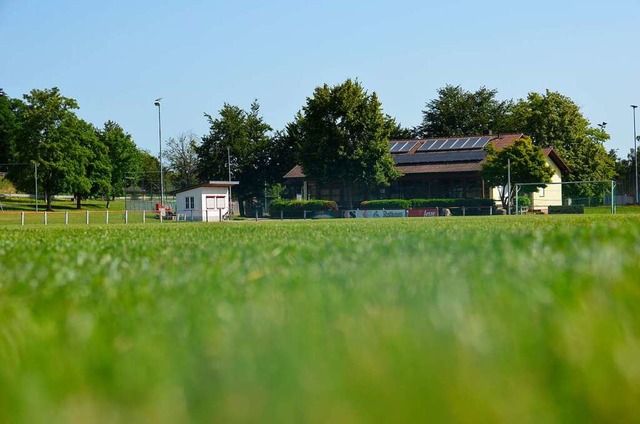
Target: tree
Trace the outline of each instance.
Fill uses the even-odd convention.
[[[138,165],[135,170],[125,171],[125,192],[130,192],[134,196],[140,191],[150,193],[152,199],[154,193],[160,193],[160,165],[159,158],[146,150],[136,149],[136,158],[134,162]]]
[[[565,181],[598,181],[611,179],[615,174],[615,166],[614,162],[604,147],[604,143],[610,136],[603,130],[590,127],[590,123],[582,114],[578,106],[569,98],[559,93],[546,90],[545,94],[529,93],[526,100],[522,99],[515,105],[513,113],[513,121],[519,131],[523,132],[531,137],[535,145],[542,147],[553,147],[567,164],[571,171],[569,175],[565,176]],[[585,185],[570,185],[565,191],[568,196],[593,196],[596,192],[595,186]]]
[[[11,152],[15,143],[15,139],[20,125],[18,118],[19,111],[24,104],[18,99],[11,99],[0,87],[0,163],[12,163]]]
[[[164,158],[168,161],[168,170],[175,186],[179,188],[187,187],[198,183],[197,167],[198,161],[197,149],[199,142],[198,136],[191,132],[182,133],[176,138],[169,138],[164,154]]]
[[[615,150],[611,150],[609,154],[615,162],[615,175],[617,182],[617,192],[622,194],[635,195],[635,150],[631,148],[626,158],[618,158],[617,154]]]
[[[315,89],[313,96],[307,99],[306,104],[297,115],[295,123],[289,126],[290,136],[295,139],[299,150],[299,161],[307,178],[321,182],[340,181],[344,183],[347,200],[351,204],[353,184],[361,184],[370,188],[388,185],[399,176],[389,151],[388,139],[392,129],[392,123],[383,112],[376,93],[368,94],[359,82],[348,79],[344,83],[331,87],[326,84]]]
[[[84,198],[94,195],[109,196],[111,188],[111,173],[112,169],[110,161],[108,147],[100,140],[97,129],[92,125],[80,119],[76,119],[73,126],[74,133],[73,135],[80,144],[80,147],[75,150],[76,154],[74,164],[75,172],[70,172],[65,181],[65,187],[64,191],[73,193],[76,200],[77,209],[81,209],[81,202]]]
[[[38,183],[44,193],[48,210],[51,210],[51,202],[53,195],[64,192],[73,187],[87,187],[81,179],[86,170],[90,147],[83,146],[84,126],[72,111],[79,107],[74,99],[63,97],[55,86],[53,89],[33,90],[24,96],[25,104],[19,115],[20,127],[13,147],[14,161],[24,163],[34,163],[38,165]],[[30,191],[34,182],[33,167],[14,167],[9,174],[10,179],[19,190]]]
[[[500,101],[496,99],[497,91],[482,87],[475,92],[466,91],[459,86],[446,85],[438,90],[438,98],[428,101],[423,112],[423,120],[421,125],[415,129],[422,137],[441,137],[488,134],[490,131],[498,133],[510,131],[512,126],[510,119],[510,115],[512,107],[512,100]]]
[[[122,127],[113,121],[109,120],[104,125],[102,129],[98,132],[98,136],[102,144],[104,144],[108,150],[108,156],[111,168],[110,188],[109,197],[107,204],[107,209],[109,206],[109,201],[117,196],[121,196],[125,194],[126,181],[127,173],[138,173],[141,169],[141,156],[137,148],[130,135],[124,131]]]
[[[512,181],[533,183],[540,181],[541,185],[521,186],[521,192],[526,193],[536,192],[538,188],[546,187],[545,183],[551,182],[553,171],[547,164],[544,153],[540,147],[534,145],[529,137],[516,140],[514,144],[501,150],[496,150],[491,143],[487,147],[487,157],[481,170],[481,176],[491,187],[498,187],[502,204],[505,209],[508,203],[508,199],[513,198],[515,194],[515,188],[512,184],[511,191],[506,191],[508,180],[508,161],[510,160],[511,177]]]
[[[269,132],[273,129],[260,117],[259,104],[254,100],[249,112],[225,103],[223,107],[219,112],[220,117],[215,119],[210,114],[205,114],[210,124],[210,133],[202,138],[202,144],[197,148],[198,160],[198,174],[201,180],[227,180],[230,174],[233,179],[239,181],[239,187],[233,191],[240,201],[240,212],[244,214],[243,200],[247,200],[262,194],[269,175],[268,170],[272,161],[272,144],[273,138],[269,137]]]
[[[394,140],[412,139],[417,135],[414,129],[410,128],[403,127],[400,123],[397,122],[395,118],[388,116],[389,123],[391,130],[390,129],[389,139]]]

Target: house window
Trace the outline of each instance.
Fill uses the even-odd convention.
[[[195,198],[193,197],[185,197],[185,209],[194,209],[195,205]]]
[[[538,190],[539,196],[540,197],[545,197],[545,188],[541,188]]]

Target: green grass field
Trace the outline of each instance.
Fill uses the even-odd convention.
[[[343,220],[205,224],[0,227],[0,422],[108,422],[222,422],[316,423],[423,422],[557,423],[578,422],[639,422],[640,384],[640,215],[490,217],[437,219]]]

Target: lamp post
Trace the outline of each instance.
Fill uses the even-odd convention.
[[[38,212],[38,162],[33,161],[34,169],[34,173],[35,191],[35,211]]]
[[[158,121],[159,143],[159,157],[160,173],[160,177],[161,207],[164,207],[164,187],[163,176],[162,153],[162,147],[161,124],[161,103],[162,98],[155,99],[154,105],[158,107]]]
[[[635,200],[636,206],[638,203],[638,159],[637,144],[636,125],[635,112],[638,105],[631,105],[633,112],[633,116],[634,146],[635,168]]]

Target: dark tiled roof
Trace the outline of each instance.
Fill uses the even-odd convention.
[[[486,155],[482,148],[442,151],[417,151],[424,144],[444,139],[440,138],[396,140],[389,140],[390,147],[399,142],[407,142],[411,141],[416,143],[408,152],[392,153],[398,171],[404,174],[479,172]],[[523,134],[504,134],[493,137],[490,141],[498,151],[511,145],[524,136]],[[569,169],[552,148],[546,148],[543,152],[553,160],[563,173],[568,173]],[[298,164],[283,177],[286,179],[306,178],[301,168]],[[468,136],[471,138],[488,136]]]
[[[411,174],[445,173],[479,172],[481,168],[481,162],[473,162],[471,163],[454,163],[432,164],[404,165],[397,166],[396,169],[400,172],[406,175]]]
[[[284,177],[285,179],[298,178],[304,178],[305,176],[300,165],[297,165],[287,173]]]

